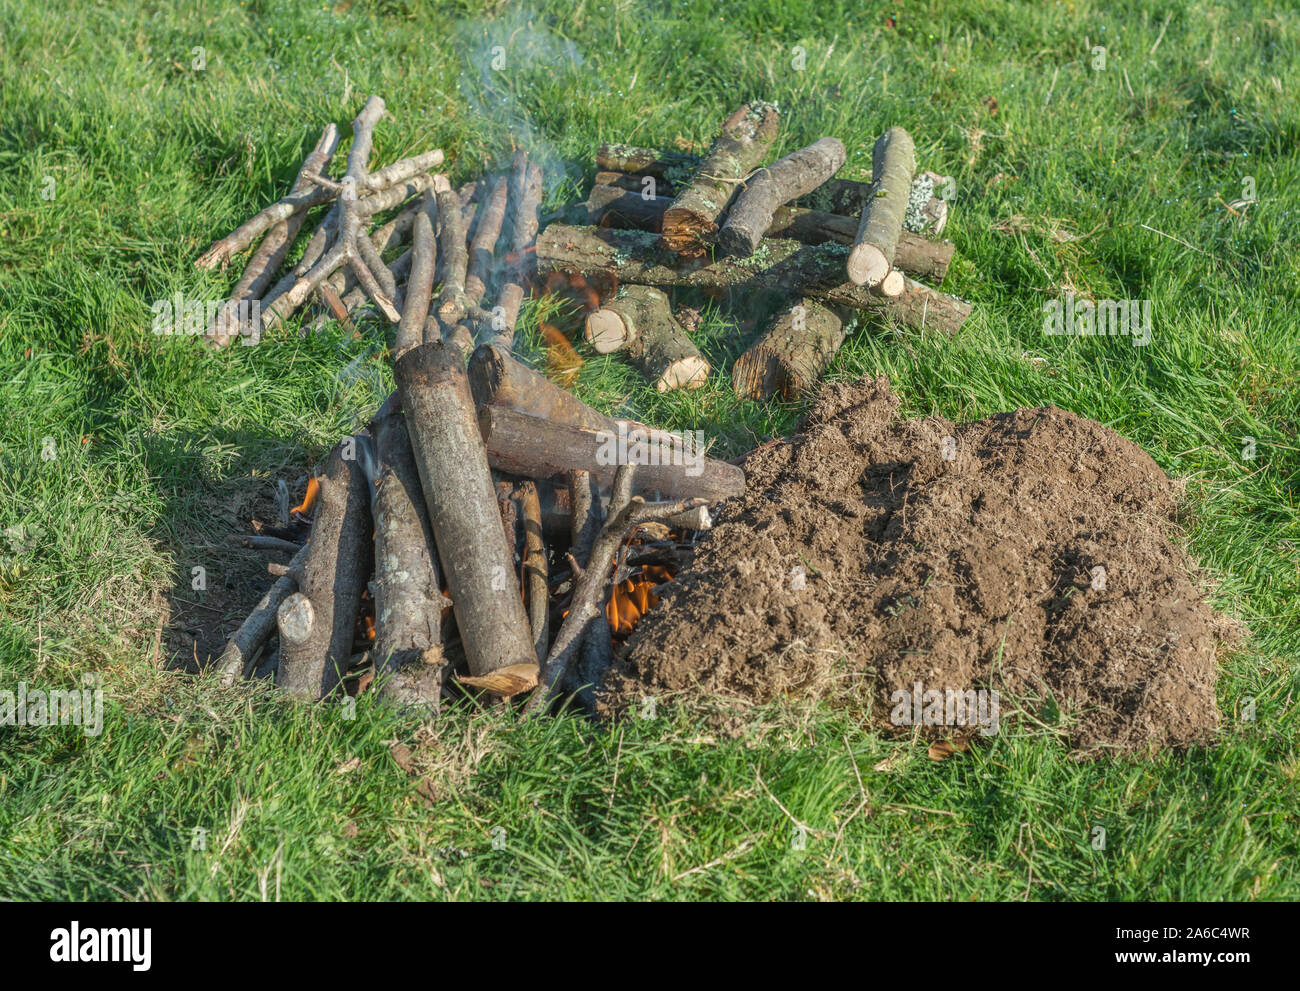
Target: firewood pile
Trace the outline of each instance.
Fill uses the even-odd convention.
[[[621,351],[661,390],[698,388],[711,372],[667,294],[680,288],[779,292],[788,301],[736,365],[732,383],[742,397],[797,396],[812,386],[843,340],[854,310],[896,325],[956,332],[971,307],[912,278],[941,281],[953,254],[952,242],[940,241],[948,205],[932,194],[943,177],[916,173],[911,138],[893,127],[876,143],[871,184],[835,180],[846,150],[830,137],[759,169],[778,127],[776,107],[753,101],[729,116],[705,158],[620,145],[600,146],[596,184],[579,212],[586,225],[551,224],[538,234],[543,170],[520,150],[507,170],[453,190],[436,149],[371,171],[372,137],[386,107],[372,96],[352,124],[352,143],[341,179],[325,175],[340,138],[328,125],[286,196],[213,244],[195,264],[213,269],[252,249],[238,283],[206,332],[213,347],[277,327],[309,305],[303,334],[331,319],[354,331],[367,318],[393,325],[394,391],[363,430],[341,440],[307,485],[301,503],[240,542],[290,557],[267,567],[277,580],[229,640],[217,666],[224,684],[256,674],[290,695],[320,698],[370,685],[402,706],[435,708],[446,695],[529,696],[524,711],[543,712],[563,693],[588,707],[619,642],[656,601],[653,589],[688,563],[695,534],[712,526],[709,506],[745,491],[741,468],[706,456],[698,439],[603,415],[513,355],[516,323],[527,291],[564,293],[581,305],[584,336],[597,352]],[[561,330],[542,325],[561,370],[581,361]],[[285,263],[311,209],[329,206],[294,266]]]
[[[867,313],[897,328],[935,328],[954,335],[972,311],[969,303],[920,282],[942,282],[954,254],[953,242],[939,239],[948,220],[948,202],[938,195],[952,180],[929,171],[917,174],[912,140],[903,128],[890,127],[875,144],[871,183],[833,178],[847,158],[843,143],[828,136],[763,168],[758,168],[776,134],[776,110],[766,103],[749,103],[728,118],[706,157],[624,145],[602,144],[596,154],[597,173],[582,226],[550,225],[538,239],[537,260],[540,272],[558,272],[602,288],[614,297],[587,317],[584,336],[597,352],[623,351],[661,391],[701,386],[711,367],[674,320],[665,290],[689,288],[738,296],[743,306],[752,292],[768,291],[785,299],[756,340],[732,367],[735,394],[746,399],[797,398],[812,388],[844,340],[854,311]]]

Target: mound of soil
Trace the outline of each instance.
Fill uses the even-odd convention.
[[[1065,713],[1073,746],[1127,752],[1208,742],[1217,730],[1216,647],[1231,629],[1202,598],[1191,560],[1171,541],[1180,490],[1142,449],[1105,427],[1058,408],[1023,409],[960,426],[938,418],[900,420],[897,400],[884,378],[827,387],[795,436],[754,451],[746,463],[748,492],[721,507],[715,529],[702,539],[693,564],[661,589],[661,605],[642,620],[606,686],[613,708],[646,694],[692,691],[762,701],[790,692],[829,693],[842,667],[871,676],[873,717],[888,727],[894,691],[997,689],[1005,715],[1012,699],[1050,700]]]

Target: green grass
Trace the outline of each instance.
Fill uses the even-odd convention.
[[[47,4],[9,0],[0,16],[0,529],[17,528],[0,548],[0,686],[72,687],[90,670],[104,678],[105,732],[0,728],[0,891],[13,898],[502,898],[1293,899],[1300,897],[1296,663],[1300,650],[1300,332],[1300,213],[1300,14],[1284,3],[910,3],[896,10],[845,2],[575,2],[94,4],[54,18]],[[376,132],[376,161],[441,145],[457,181],[506,160],[513,139],[546,158],[552,210],[590,179],[597,142],[707,143],[722,114],[749,97],[780,102],[780,154],[830,133],[849,147],[848,176],[868,168],[873,137],[894,122],[912,131],[922,164],[956,178],[956,262],[943,287],[977,305],[957,340],[858,329],[834,361],[832,380],[887,373],[910,414],[967,419],[1050,402],[1116,428],[1188,485],[1187,545],[1213,583],[1214,602],[1251,630],[1218,681],[1225,728],[1219,745],[1137,761],[1074,762],[1054,729],[1023,721],[971,753],[932,763],[919,744],[879,737],[851,707],[786,705],[752,711],[731,739],[672,704],[609,728],[570,717],[523,726],[498,712],[455,712],[425,728],[359,701],[355,709],[288,705],[257,685],[222,692],[209,680],[167,670],[164,627],[238,618],[249,576],[221,544],[281,476],[292,480],[370,413],[392,384],[382,337],[282,333],[222,353],[151,333],[150,304],[175,292],[218,298],[236,275],[198,272],[191,263],[207,243],[283,192],[326,120],[346,124],[368,92],[383,94],[393,115]],[[729,454],[791,428],[800,408],[737,403],[728,388],[730,364],[753,331],[710,304],[697,337],[717,371],[704,391],[657,397],[616,357],[587,356],[576,389],[590,403],[668,427],[701,429]],[[1153,301],[1153,341],[1044,336],[1041,302],[1067,291]],[[389,755],[390,740],[415,745],[419,775],[408,775]],[[194,565],[239,602],[189,589]],[[523,319],[525,352],[538,359],[537,303]],[[1254,176],[1259,202],[1234,215],[1245,176]]]

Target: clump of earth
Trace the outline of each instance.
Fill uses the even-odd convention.
[[[901,419],[898,400],[884,378],[826,386],[795,435],[754,451],[745,462],[747,493],[722,505],[692,564],[660,589],[660,606],[643,618],[606,684],[605,703],[614,711],[648,694],[696,693],[760,702],[791,694],[833,695],[845,672],[866,682],[872,720],[912,733],[918,706],[898,706],[918,692],[998,692],[1004,725],[1008,710],[1059,726],[1079,750],[1128,753],[1211,742],[1219,723],[1215,692],[1217,650],[1236,629],[1205,602],[1195,565],[1175,541],[1181,490],[1140,447],[1100,424],[1055,407],[1016,410],[959,426],[940,418]],[[925,737],[954,735],[952,726],[922,725]]]

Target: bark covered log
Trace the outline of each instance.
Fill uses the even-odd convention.
[[[672,313],[671,304],[665,293],[655,287],[627,285],[620,288],[616,297],[587,317],[584,334],[600,354],[623,349],[660,393],[679,388],[695,389],[705,384],[711,368]]]
[[[481,408],[495,407],[523,414],[541,421],[562,427],[578,427],[593,433],[617,436],[621,433],[626,436],[639,431],[651,436],[667,450],[687,451],[690,441],[681,435],[655,429],[639,422],[606,416],[584,403],[571,393],[552,382],[542,373],[523,364],[501,342],[489,342],[476,349],[469,363],[468,374],[475,399]],[[743,488],[743,472],[737,475],[718,469],[720,476],[728,475]],[[525,473],[525,477],[539,478],[547,476]],[[704,458],[706,466],[715,464],[712,459]]]
[[[285,600],[278,612],[281,657],[276,677],[277,686],[290,695],[323,699],[337,687],[350,659],[362,593],[370,576],[371,550],[368,484],[354,454],[366,438],[350,437],[334,447],[320,480],[314,520],[298,593]]]
[[[777,133],[779,117],[774,105],[761,101],[753,101],[742,106],[725,120],[708,154],[689,183],[676,197],[664,216],[661,235],[664,245],[670,250],[687,257],[699,257],[717,235],[719,220],[740,184],[762,160]]]
[[[433,224],[437,209],[435,196],[427,194],[424,206],[415,216],[413,226],[410,271],[406,286],[405,302],[394,345],[394,356],[398,356],[406,350],[422,342],[424,327],[429,314],[437,252]]]
[[[801,397],[815,384],[844,340],[847,321],[832,309],[812,299],[803,298],[777,314],[760,337],[733,365],[733,386],[737,396],[746,399],[766,399],[776,394],[787,400]]]
[[[598,168],[594,184],[614,186],[640,193],[648,188],[644,181],[648,177],[656,179],[649,195],[672,198],[699,165],[699,156],[628,145],[606,144],[599,147],[595,155]],[[793,206],[852,217],[856,220],[861,216],[870,196],[871,183],[847,179],[833,178],[793,201]],[[941,234],[947,211],[947,201],[930,195],[922,208],[926,216],[923,224],[909,228],[915,233],[926,232],[927,236],[936,237]],[[949,179],[927,171],[914,179],[911,198],[915,202],[918,184],[928,177],[930,190],[942,187]]]
[[[525,545],[523,565],[530,629],[539,663],[544,662],[549,643],[549,601],[547,556],[542,527],[541,506],[536,481],[524,480],[518,487],[520,513],[523,524]]]
[[[797,151],[760,170],[737,196],[718,237],[720,246],[731,255],[750,256],[771,226],[776,209],[800,196],[809,193],[831,178],[844,164],[846,157],[845,148],[839,140],[831,137],[823,137],[813,144]]]
[[[838,214],[787,206],[779,209],[767,234],[770,238],[790,238],[805,244],[820,244],[828,242],[851,246],[856,238],[857,220]],[[955,252],[955,244],[949,240],[934,240],[905,231],[901,235],[895,252],[894,267],[906,275],[935,284],[943,281]]]
[[[633,192],[648,198],[666,198],[671,201],[676,192],[680,191],[678,186],[651,175],[604,171],[597,171],[593,180],[593,187],[608,186],[624,191]]]
[[[505,342],[513,342],[516,325],[528,283],[534,271],[531,249],[537,235],[539,225],[538,212],[543,192],[543,174],[541,168],[521,154],[517,152],[510,187],[511,248],[506,279],[499,294],[498,303],[501,313],[500,320],[493,320],[494,337]]]
[[[375,549],[373,593],[375,601],[375,640],[371,651],[382,696],[404,705],[438,706],[442,686],[441,617],[443,602],[435,559],[433,536],[407,426],[394,398],[390,397],[370,425],[375,441],[375,479],[372,496]]]
[[[644,196],[639,192],[610,185],[595,184],[586,203],[587,217],[586,221],[588,225],[660,232],[664,213],[672,202],[671,198],[659,196]]]
[[[571,393],[552,382],[542,373],[525,365],[511,354],[509,346],[499,341],[491,341],[479,346],[469,361],[468,374],[475,401],[480,405],[500,406],[563,424],[586,427],[593,430],[615,429],[614,421],[588,406]]]
[[[619,350],[636,340],[648,325],[673,319],[670,301],[664,291],[652,287],[632,285],[621,287],[615,297],[587,316],[584,328],[584,337],[598,353],[605,354]]]
[[[855,243],[848,257],[846,269],[850,281],[856,285],[876,286],[886,277],[893,265],[895,251],[902,231],[916,165],[912,138],[903,128],[895,126],[887,129],[876,142],[873,151],[873,176],[870,195],[862,214]]]
[[[502,530],[487,458],[474,414],[474,402],[458,348],[435,341],[410,350],[395,361],[394,371],[434,536],[472,676],[482,678],[496,674],[527,679],[529,670],[535,678],[538,665],[517,581],[513,574],[513,554]],[[511,694],[503,684],[500,694]]]
[[[616,172],[649,175],[671,182],[685,183],[700,166],[700,157],[692,154],[614,143],[604,143],[599,146],[595,155],[595,162],[599,169]]]
[[[806,246],[788,239],[768,239],[757,254],[746,259],[724,258],[710,264],[684,263],[658,250],[654,237],[648,233],[552,224],[539,236],[537,255],[539,270],[582,274],[587,280],[620,281],[664,287],[712,289],[770,290],[813,297],[828,303],[866,311],[886,321],[919,329],[931,326],[950,335],[956,332],[971,312],[971,304],[908,279],[900,296],[890,299],[880,297],[865,288],[844,281],[845,248],[837,244]]]
[[[671,151],[628,145],[606,144],[598,147],[595,158],[599,171],[596,178],[596,184],[620,185],[627,189],[640,192],[646,189],[642,179],[648,176],[657,180],[653,195],[673,197],[701,164],[699,156]],[[860,216],[869,188],[869,183],[833,178],[796,201],[796,205],[856,217]]]
[[[544,479],[574,471],[587,471],[599,485],[611,485],[618,465],[629,462],[638,463],[637,490],[666,499],[698,498],[713,502],[742,494],[746,485],[743,471],[734,465],[708,458],[691,440],[678,435],[624,423],[614,430],[595,430],[558,423],[502,407],[481,406],[478,420],[489,464],[501,471],[527,478]]]
[[[478,303],[486,293],[493,268],[496,245],[503,227],[509,191],[509,182],[503,178],[495,181],[486,197],[482,209],[478,210],[477,225],[470,247],[468,274],[466,280],[466,295],[470,302]]]

